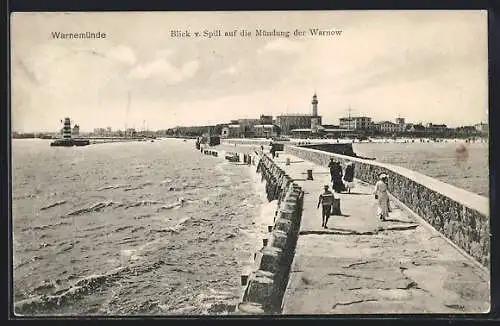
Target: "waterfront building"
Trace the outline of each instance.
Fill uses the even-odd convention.
[[[335,139],[348,137],[349,138],[356,138],[360,136],[359,132],[354,130],[335,128],[326,128],[320,125],[316,134],[312,133],[310,128],[295,129],[291,131],[291,136],[295,138],[333,138]]]
[[[255,125],[254,128],[254,133],[255,137],[264,138],[269,138],[278,137],[280,134],[280,129],[277,125],[269,124],[263,124],[259,125]]]
[[[134,136],[136,135],[136,131],[135,128],[127,128],[125,131],[125,135],[128,136]]]
[[[316,134],[319,133],[320,129],[324,129],[323,128],[320,124],[319,119],[316,117],[312,117],[311,120],[311,132],[312,134]]]
[[[372,125],[373,125],[371,117],[361,116],[357,116],[359,117],[345,117],[339,118],[339,124],[340,128],[344,129],[355,130],[367,130],[371,129]]]
[[[439,124],[427,123],[426,126],[426,131],[429,133],[443,133],[447,131],[448,130],[447,125],[443,124]]]
[[[238,119],[237,122],[242,128],[249,127],[253,127],[253,126],[261,123],[261,121],[260,119],[248,118],[244,118],[242,119]]]
[[[238,119],[236,124],[240,126],[241,133],[241,137],[253,137],[254,135],[254,126],[262,123],[260,119],[248,118],[244,118],[246,119]]]
[[[289,134],[291,130],[298,129],[303,129],[305,128],[310,130],[311,126],[311,114],[289,114],[277,116],[276,121],[277,125],[282,129],[283,134]]]
[[[477,135],[479,132],[476,128],[475,126],[461,126],[456,128],[455,129],[455,134],[459,136],[467,136],[465,137],[473,136]]]
[[[322,127],[326,129],[339,129],[341,128],[337,125],[326,124],[322,124]]]
[[[407,129],[406,128],[405,118],[399,117],[397,118],[396,119],[396,124],[397,124],[399,128],[398,132],[403,132]]]
[[[196,137],[201,136],[205,133],[210,133],[214,127],[215,126],[187,126],[185,127],[178,127],[172,128],[172,131],[174,135],[179,136],[185,136]]]
[[[384,133],[392,133],[399,132],[400,130],[400,125],[397,124],[390,121],[384,121],[377,123],[373,124],[373,128]]]
[[[237,124],[230,124],[222,127],[221,133],[221,137],[224,138],[239,138],[244,135],[243,134],[242,130],[241,125]]]
[[[322,117],[318,113],[318,101],[317,96],[318,95],[314,94],[311,102],[312,106],[312,114],[291,114],[281,115],[276,117],[276,124],[281,128],[281,132],[286,135],[291,134],[293,130],[298,129],[309,129],[309,133],[319,133],[319,126],[321,126],[322,121]]]
[[[486,134],[489,132],[489,127],[488,123],[483,123],[482,121],[481,123],[474,125],[475,129],[481,133]]]
[[[78,137],[79,135],[80,129],[79,125],[75,124],[75,126],[74,126],[72,131],[72,135]]]
[[[421,124],[410,124],[412,125],[408,125],[407,131],[411,133],[420,134],[424,133],[426,132],[426,128]]]
[[[273,117],[270,115],[262,115],[261,114],[259,123],[262,125],[269,125],[273,124]]]

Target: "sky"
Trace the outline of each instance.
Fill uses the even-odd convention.
[[[68,116],[86,132],[98,127],[165,129],[181,125],[202,125],[228,122],[238,118],[257,118],[262,114],[311,113],[311,97],[316,92],[319,100],[318,110],[325,124],[338,124],[340,117],[347,116],[350,107],[352,116],[365,115],[379,121],[404,117],[410,122],[444,123],[451,127],[474,124],[487,120],[488,94],[487,11],[463,11],[327,11],[263,12],[124,12],[90,13],[15,13],[11,15],[11,120],[13,131],[58,131],[61,127],[60,120]],[[71,33],[99,32],[107,34],[104,39],[54,39],[52,32]],[[270,31],[290,31],[290,36],[255,36],[256,29]],[[342,31],[340,35],[312,36],[309,29]],[[222,31],[222,37],[194,37],[194,32],[215,31]],[[171,30],[190,31],[192,37],[172,37]],[[295,30],[305,31],[305,36],[293,36]],[[252,36],[240,36],[242,29],[250,31]],[[236,36],[224,35],[235,30]]]

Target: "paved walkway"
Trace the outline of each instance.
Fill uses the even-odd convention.
[[[330,179],[328,169],[289,155],[281,154],[274,161],[302,186],[305,192],[303,214],[297,247],[283,304],[283,314],[357,314],[398,313],[477,313],[489,311],[489,274],[479,267],[469,258],[464,256],[435,231],[424,226],[391,203],[392,209],[388,221],[382,222],[376,218],[376,204],[372,192],[374,187],[355,180],[355,188],[349,193],[335,194],[341,201],[342,216],[331,216],[326,230],[321,227],[321,211],[317,207],[318,196]],[[312,169],[314,180],[306,180],[306,169]],[[290,166],[285,164],[287,157],[291,160]]]

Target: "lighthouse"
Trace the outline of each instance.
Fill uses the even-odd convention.
[[[314,93],[312,100],[312,115],[313,117],[317,117],[318,115],[317,107],[318,105],[317,95],[315,94]]]
[[[66,117],[64,120],[63,133],[63,139],[68,140],[69,140],[73,137],[72,136],[71,122],[69,117]]]
[[[317,96],[318,95],[314,94],[312,100],[312,108],[311,127],[311,132],[313,133],[317,133],[318,131],[318,127],[320,124],[317,108],[318,103]]]
[[[52,146],[61,146],[65,147],[80,146],[85,146],[90,144],[90,139],[82,139],[78,138],[78,134],[79,133],[75,133],[77,138],[72,138],[72,134],[71,121],[69,117],[65,117],[63,124],[63,127],[61,131],[62,133],[62,139],[57,139],[49,144]],[[75,129],[79,131],[79,126],[75,124]]]

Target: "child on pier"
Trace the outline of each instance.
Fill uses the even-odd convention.
[[[330,190],[329,192],[329,187],[328,185],[324,185],[324,193],[320,194],[318,203],[317,208],[319,209],[320,203],[322,206],[322,227],[326,229],[327,225],[334,199],[334,195]]]

